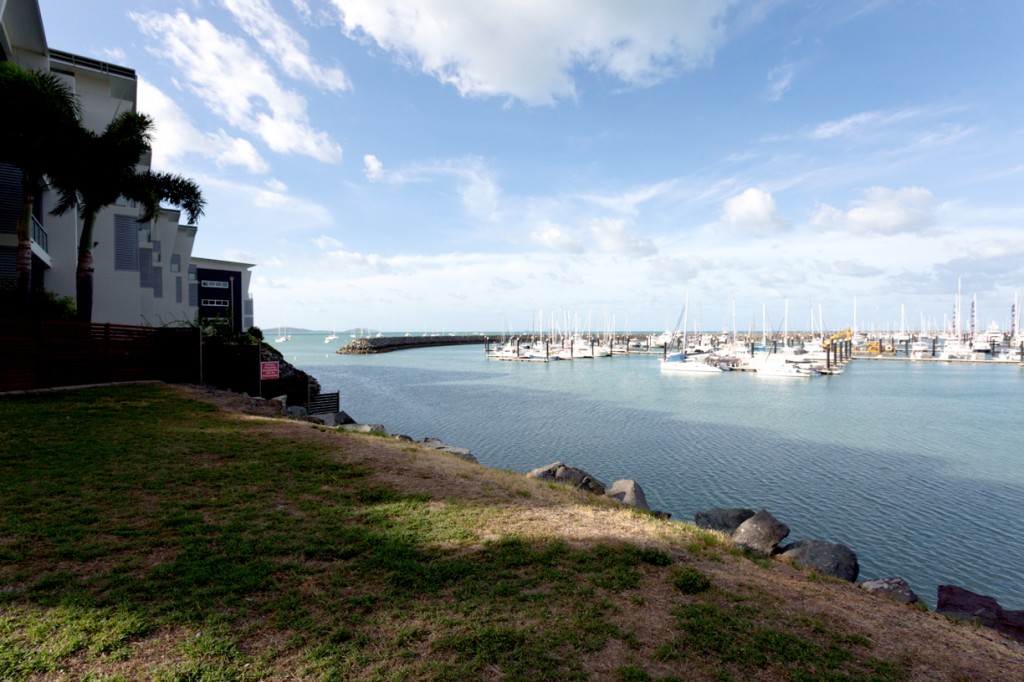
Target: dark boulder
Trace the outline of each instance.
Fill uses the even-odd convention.
[[[900,603],[907,604],[915,604],[920,602],[920,598],[912,590],[906,580],[901,577],[888,577],[870,580],[860,583],[860,587],[871,593],[883,595]]]
[[[555,472],[560,468],[565,466],[563,462],[559,461],[533,469],[525,474],[526,478],[550,481],[556,481]]]
[[[643,490],[639,484],[634,480],[630,479],[616,480],[607,491],[605,495],[621,503],[645,510],[650,510]]]
[[[337,426],[338,431],[343,431],[355,433],[373,434],[382,435],[387,435],[387,432],[384,426],[380,424],[344,424]]]
[[[783,560],[795,562],[801,565],[809,567],[823,574],[834,576],[850,582],[855,582],[859,573],[859,564],[856,554],[845,545],[818,540],[804,540],[792,544],[779,555]]]
[[[469,449],[452,446],[437,438],[433,437],[426,437],[420,442],[426,446],[441,451],[446,452],[460,458],[477,464],[478,461]]]
[[[744,508],[714,508],[701,512],[696,512],[695,517],[695,523],[698,527],[718,531],[731,536],[742,523],[756,514],[753,510]]]
[[[571,485],[578,489],[600,495],[605,495],[605,486],[599,481],[581,469],[567,466],[559,461],[533,470],[527,473],[525,477],[556,482]]]
[[[763,509],[741,523],[732,536],[732,540],[742,548],[770,557],[775,551],[779,544],[790,532],[788,527],[779,521],[768,512]]]
[[[1024,610],[1004,610],[994,598],[972,592],[963,588],[951,585],[939,585],[936,613],[959,619],[972,621],[993,629],[1019,642],[1024,644]]]

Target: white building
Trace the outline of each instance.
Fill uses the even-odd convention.
[[[252,300],[248,293],[250,264],[194,259],[191,254],[197,227],[179,224],[180,211],[164,209],[152,223],[137,223],[142,210],[126,202],[103,209],[97,219],[94,231],[94,281],[93,322],[151,326],[159,326],[195,320],[197,313],[230,317],[237,332],[252,326]],[[81,102],[84,126],[100,133],[119,112],[136,110],[137,76],[132,69],[52,49],[47,44],[37,0],[0,0],[0,60],[11,60],[23,68],[36,71],[48,70],[64,79]],[[49,214],[58,201],[54,192],[44,192],[36,201],[32,230],[33,286],[74,299],[78,240],[83,224],[72,211],[60,217]],[[21,206],[21,173],[16,167],[0,165],[0,286],[15,279],[16,222]],[[223,272],[223,278],[208,275],[208,281],[233,281],[239,287],[231,305],[200,306],[204,296],[199,296],[198,268]],[[139,169],[148,169],[151,159],[143,158]]]

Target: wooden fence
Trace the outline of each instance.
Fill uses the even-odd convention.
[[[140,380],[158,380],[170,383],[193,383],[266,397],[287,396],[288,405],[308,405],[312,388],[319,391],[319,384],[305,373],[283,362],[280,379],[261,382],[260,367],[263,352],[273,353],[272,349],[255,345],[241,345],[212,340],[200,342],[199,330],[192,328],[159,328],[44,320],[0,319],[0,392]],[[332,403],[316,406],[321,409],[338,404],[336,393]]]
[[[50,320],[0,319],[0,391],[19,390],[137,380],[156,380],[198,383],[199,357],[200,352],[198,330],[139,327],[109,324],[91,324]]]

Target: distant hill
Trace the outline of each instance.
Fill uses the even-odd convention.
[[[282,326],[264,326],[260,328],[266,333],[269,331],[275,333],[279,330],[291,334],[300,334],[309,333],[324,334],[335,333],[339,335],[348,335],[352,334],[366,336],[374,336],[380,332],[378,330],[365,328],[352,328],[340,331],[315,329],[300,328],[281,325]]]

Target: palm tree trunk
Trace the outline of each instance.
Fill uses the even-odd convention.
[[[30,309],[32,302],[32,264],[31,241],[31,218],[34,201],[34,194],[24,193],[22,211],[16,226],[17,239],[16,262],[16,282],[17,302],[26,312]]]
[[[93,297],[93,275],[94,271],[92,254],[91,250],[79,247],[78,264],[76,272],[76,298],[77,320],[83,322],[92,322]]]
[[[92,235],[96,217],[96,211],[87,210],[84,217],[82,234],[79,241],[78,258],[76,273],[76,297],[77,319],[82,322],[91,322],[93,306],[93,278],[94,272],[92,250]]]

